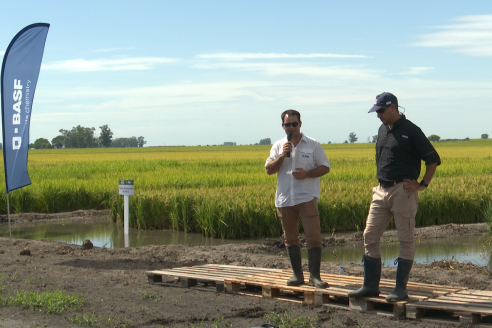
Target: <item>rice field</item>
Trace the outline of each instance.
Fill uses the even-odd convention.
[[[9,193],[11,213],[24,212],[54,213],[84,209],[111,209],[113,221],[122,223],[123,197],[118,195],[118,179],[132,179],[135,184],[135,196],[130,196],[130,226],[143,229],[172,229],[190,232],[199,232],[206,236],[222,238],[233,238],[281,235],[281,228],[274,205],[274,195],[276,187],[276,176],[268,176],[263,168],[271,146],[204,146],[200,147],[158,147],[138,148],[30,150],[28,167],[33,184]],[[464,142],[448,142],[434,144],[443,161],[427,191],[419,193],[419,208],[416,219],[418,226],[451,223],[465,223],[484,222],[484,208],[490,199],[492,187],[492,140],[483,139]],[[323,144],[333,170],[321,179],[321,195],[319,205],[321,223],[323,232],[363,230],[373,188],[377,183],[375,176],[374,144],[357,143],[353,144]],[[1,178],[0,213],[6,214],[4,173]]]

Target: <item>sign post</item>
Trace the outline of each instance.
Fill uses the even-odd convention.
[[[134,195],[134,181],[132,180],[119,180],[119,195],[124,195],[124,231],[125,247],[129,247],[129,240],[128,236],[129,232],[129,197],[130,195]]]

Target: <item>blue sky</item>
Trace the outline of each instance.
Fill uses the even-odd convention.
[[[59,130],[79,125],[97,128],[107,123],[116,137],[144,136],[150,146],[223,144],[226,140],[248,145],[269,137],[274,141],[284,136],[279,113],[293,107],[301,112],[304,133],[322,142],[343,142],[354,131],[362,143],[376,133],[380,123],[375,113],[367,114],[376,95],[385,91],[395,93],[408,118],[421,127],[426,135],[436,134],[444,138],[479,138],[482,133],[492,134],[492,1],[414,1],[410,2],[380,1],[148,1],[29,1],[2,3],[3,18],[0,22],[0,57],[16,33],[29,24],[40,22],[50,23],[41,71],[33,105],[30,143],[41,137],[50,140],[59,134]]]

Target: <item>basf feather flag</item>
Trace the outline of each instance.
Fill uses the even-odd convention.
[[[4,55],[1,73],[1,100],[3,135],[3,146],[5,177],[7,196],[10,191],[31,184],[27,169],[27,162],[29,143],[29,131],[32,106],[48,31],[50,25],[45,23],[38,23],[27,26],[23,29],[13,38]]]

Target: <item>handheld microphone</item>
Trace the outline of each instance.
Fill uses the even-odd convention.
[[[291,141],[292,139],[292,133],[288,133],[287,137],[287,141]],[[290,152],[287,152],[286,155],[286,157],[290,158]]]

